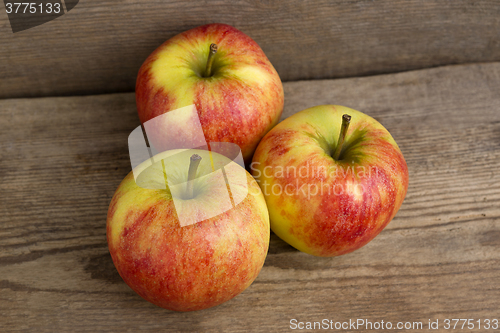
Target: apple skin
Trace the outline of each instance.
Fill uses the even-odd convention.
[[[372,240],[393,218],[402,204],[407,191],[409,178],[407,164],[398,146],[388,131],[377,121],[365,114],[349,108],[335,105],[321,105],[304,110],[289,117],[272,129],[261,141],[254,155],[251,169],[265,196],[271,218],[271,229],[282,239],[299,250],[316,256],[329,257],[345,254],[360,248]],[[350,114],[352,118],[343,146],[341,157],[337,162],[331,157],[339,137],[343,114]]]
[[[284,96],[282,83],[276,71],[258,44],[248,36],[231,26],[224,24],[208,24],[184,32],[170,39],[157,48],[144,62],[139,71],[136,83],[136,102],[140,121],[143,123],[169,111],[194,104],[198,111],[206,140],[210,142],[231,142],[240,146],[245,162],[250,163],[254,150],[264,135],[277,124],[283,110]],[[214,57],[211,77],[202,77],[206,64],[211,43],[218,44],[218,50]]]
[[[245,172],[249,195],[235,207],[219,215],[198,223],[180,227],[170,190],[145,189],[137,186],[132,172],[127,175],[117,189],[111,201],[107,216],[107,238],[109,250],[114,263],[120,275],[127,284],[144,299],[166,309],[177,311],[190,311],[204,309],[218,305],[233,298],[244,290],[255,280],[263,265],[268,251],[270,232],[268,211],[261,190],[249,173],[234,162],[225,168],[229,178],[234,171]],[[227,191],[226,185],[219,187],[207,183],[204,194],[191,200],[192,214],[198,214],[197,208],[204,209],[203,205],[216,205],[221,191]],[[188,163],[179,173],[187,176]],[[158,155],[168,156],[171,150]]]

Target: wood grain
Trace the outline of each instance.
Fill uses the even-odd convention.
[[[177,313],[161,309],[141,299],[119,277],[108,253],[105,235],[105,221],[108,205],[115,188],[130,169],[127,147],[127,136],[138,124],[133,93],[98,96],[0,100],[0,182],[0,328],[1,332],[130,332],[145,331],[274,332],[289,331],[292,317],[300,321],[344,321],[360,319],[397,322],[439,320],[442,328],[444,318],[498,319],[500,304],[500,158],[500,63],[443,67],[397,74],[349,79],[285,83],[285,116],[317,104],[340,104],[356,108],[373,116],[388,128],[400,146],[409,164],[410,185],[407,197],[397,216],[377,238],[358,251],[337,258],[317,258],[298,252],[273,235],[265,265],[257,280],[242,294],[221,306],[193,313]]]
[[[413,0],[337,0],[289,1],[271,0],[197,1],[193,0],[141,1],[136,0],[92,1],[81,0],[76,7],[65,15],[41,26],[13,34],[5,12],[0,12],[0,98],[97,94],[133,91],[139,67],[149,54],[164,41],[185,30],[207,23],[220,22],[235,26],[256,40],[264,50],[284,81],[348,77],[397,72],[451,64],[500,61],[500,2],[493,0],[464,1],[434,0],[429,1]]]

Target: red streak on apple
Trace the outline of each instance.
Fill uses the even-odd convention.
[[[241,147],[248,147],[253,151],[262,137],[277,122],[268,114],[263,114],[259,111],[275,107],[266,105],[264,94],[260,89],[246,86],[241,82],[228,79],[215,83],[211,83],[211,86],[204,82],[200,82],[196,85],[194,103],[199,111],[200,121],[204,130],[205,138],[210,142],[232,142],[237,144]],[[259,130],[262,133],[256,137],[255,130]],[[212,126],[212,124],[224,124],[224,126]],[[223,107],[219,101],[224,101]],[[241,100],[247,100],[243,104]]]
[[[308,225],[305,231],[308,236],[304,239],[308,245],[313,247],[317,247],[321,246],[322,250],[318,255],[328,255],[329,253],[344,254],[356,250],[374,238],[386,225],[392,218],[395,200],[394,196],[389,196],[383,203],[377,187],[384,186],[385,181],[389,181],[384,174],[373,182],[362,182],[363,186],[368,190],[363,193],[363,199],[358,202],[348,193],[334,193],[335,180],[330,185],[332,193],[327,192],[322,198],[318,211],[314,215],[314,219],[316,223]],[[295,225],[291,227],[291,232],[295,234],[300,229]],[[381,221],[379,216],[385,216]],[[340,212],[333,215],[332,212]],[[345,244],[349,244],[348,248]]]
[[[296,132],[292,130],[284,130],[272,136],[271,135],[269,140],[271,140],[270,149],[267,162],[270,163],[269,159],[271,159],[275,156],[280,156],[285,154],[291,149],[288,143],[295,138]]]

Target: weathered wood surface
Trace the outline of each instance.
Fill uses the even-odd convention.
[[[378,237],[362,249],[337,258],[317,258],[296,251],[273,235],[265,266],[256,281],[240,295],[223,305],[199,312],[179,313],[163,310],[141,299],[119,277],[108,253],[105,235],[105,221],[108,204],[116,187],[130,169],[127,147],[127,135],[139,124],[132,93],[78,97],[0,100],[0,294],[0,332],[96,332],[179,331],[276,332],[289,330],[291,318],[304,321],[364,319],[387,322],[440,320],[441,330],[444,318],[492,319],[500,316],[500,144],[500,63],[454,66],[364,78],[286,83],[286,116],[309,106],[332,103],[357,108],[375,117],[389,129],[399,144],[409,164],[410,186],[406,200],[396,217]]]
[[[180,32],[206,23],[221,22],[235,26],[256,40],[261,46],[284,80],[321,79],[387,73],[461,63],[500,61],[500,2],[496,0],[463,1],[459,0],[406,0],[354,1],[338,0],[288,1],[274,0],[178,1],[174,0],[160,1],[119,0],[113,1],[82,1],[64,16],[36,28],[13,34],[4,10],[0,10],[0,98],[39,96],[79,95],[133,91],[138,69],[147,56],[164,41]]]

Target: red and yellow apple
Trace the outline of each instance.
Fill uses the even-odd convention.
[[[371,241],[393,218],[404,200],[408,186],[408,169],[403,155],[389,132],[378,122],[369,116],[353,109],[335,105],[324,105],[310,108],[290,116],[271,130],[262,140],[256,150],[251,167],[252,173],[262,189],[268,205],[272,230],[282,239],[299,250],[317,256],[337,256],[356,250]]]
[[[240,146],[246,163],[250,162],[254,151],[261,138],[278,122],[283,109],[284,95],[281,81],[276,71],[258,44],[248,36],[233,27],[223,24],[207,24],[182,33],[168,40],[154,51],[145,61],[139,71],[136,84],[136,100],[140,121],[144,123],[164,113],[195,104],[207,142],[231,142]],[[172,130],[171,128],[160,129],[155,137],[161,136],[161,131]]]
[[[199,310],[215,306],[231,299],[247,288],[259,274],[267,254],[270,233],[268,212],[264,197],[256,182],[244,168],[219,154],[202,150],[170,150],[154,156],[154,163],[149,167],[147,163],[136,167],[141,170],[136,181],[132,172],[128,174],[118,187],[110,203],[107,218],[107,241],[113,261],[119,273],[126,283],[143,298],[163,308],[178,311]],[[186,153],[200,155],[201,162],[191,177],[191,161]],[[191,216],[198,219],[184,226],[179,221],[179,216]],[[170,169],[167,185],[165,168]],[[136,184],[147,185],[150,189],[140,187]],[[190,178],[191,186],[185,186]],[[214,173],[214,166],[220,170]],[[224,173],[219,169],[224,165]],[[234,204],[239,196],[238,205]],[[228,178],[232,183],[225,183]]]

